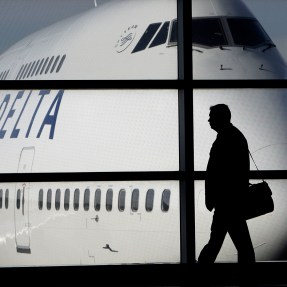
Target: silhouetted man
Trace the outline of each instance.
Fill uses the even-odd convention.
[[[231,123],[231,113],[227,105],[223,104],[218,104],[210,108],[209,121],[210,127],[218,133],[210,151],[210,156],[207,167],[205,186],[205,200],[206,206],[209,211],[215,209],[211,229],[210,239],[201,252],[198,259],[198,263],[214,263],[224,241],[225,237],[228,232],[238,252],[238,262],[255,262],[255,255],[247,224],[242,214],[244,209],[244,203],[249,184],[249,154],[247,141],[242,133],[235,127]]]

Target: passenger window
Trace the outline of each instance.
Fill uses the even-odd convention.
[[[50,73],[54,73],[53,72],[59,60],[60,56],[57,56],[50,72]]]
[[[122,189],[119,191],[118,204],[119,211],[124,211],[125,209],[125,201],[126,193],[125,189]]]
[[[138,211],[139,205],[139,189],[135,189],[132,191],[131,206],[131,210],[134,212]]]
[[[36,71],[40,61],[39,59],[36,63],[36,64],[31,75],[31,77],[33,77]]]
[[[54,56],[52,56],[52,58],[50,60],[45,72],[45,74],[47,74],[52,63],[54,59]]]
[[[39,195],[38,204],[39,210],[42,210],[43,208],[43,189],[40,189],[39,191]]]
[[[2,209],[3,201],[3,191],[4,190],[0,189],[0,209]]]
[[[19,79],[22,79],[25,73],[27,66],[27,65],[26,63],[19,77]]]
[[[28,75],[27,73],[27,78],[29,78],[32,71],[34,67],[35,63],[35,60],[29,70]]]
[[[99,211],[101,206],[101,189],[97,189],[95,192],[94,207],[96,211]]]
[[[35,75],[37,76],[39,73],[43,64],[44,60],[44,58],[43,58],[40,63]]]
[[[85,191],[84,196],[84,210],[87,211],[89,210],[90,194],[90,189],[87,188]]]
[[[113,196],[113,191],[112,189],[108,189],[106,195],[106,209],[107,211],[111,211],[112,210]]]
[[[9,191],[10,190],[6,189],[5,196],[5,208],[8,209],[9,205]]]
[[[20,209],[21,199],[21,189],[18,189],[17,192],[17,196],[16,205],[17,209]]]
[[[64,200],[64,208],[66,211],[69,210],[70,200],[70,189],[66,189],[65,191]]]
[[[29,63],[27,68],[23,76],[23,79],[26,78],[27,75],[30,69],[31,65],[31,63]]]
[[[79,189],[75,189],[74,194],[74,205],[73,203],[74,207],[74,209],[76,212],[79,208],[79,201],[80,193]]]
[[[56,190],[55,203],[55,209],[58,210],[60,209],[60,204],[61,194],[61,190],[59,189]]]
[[[149,48],[164,44],[166,43],[168,35],[169,26],[170,22],[168,21],[169,22],[165,22],[159,32],[154,39],[149,47]]]
[[[63,55],[59,64],[56,70],[56,73],[58,73],[62,67],[66,57],[66,55]]]
[[[52,201],[52,191],[50,188],[47,192],[47,210],[51,210],[51,207],[52,203],[51,205]]]
[[[162,194],[161,208],[163,212],[167,212],[169,210],[170,202],[170,195],[171,193],[169,189],[165,189]]]
[[[132,52],[133,53],[141,51],[145,49],[148,45],[155,34],[159,28],[161,24],[162,23],[153,23],[155,24],[150,24],[144,33],[141,38]]]
[[[40,75],[42,75],[49,60],[49,57],[47,58],[46,59],[40,73]]]
[[[24,67],[24,65],[22,65],[16,77],[16,80],[20,79],[20,75]]]
[[[151,212],[153,210],[154,196],[154,191],[153,189],[149,189],[147,192],[146,197],[146,211]]]
[[[210,19],[193,19],[192,22],[192,43],[210,47],[214,47],[223,45],[227,45],[227,40],[221,24],[220,19],[208,18]]]

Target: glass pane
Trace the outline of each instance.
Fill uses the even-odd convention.
[[[287,248],[286,241],[287,237],[286,222],[287,211],[286,207],[287,201],[287,195],[286,191],[287,185],[287,180],[266,180],[272,191],[272,196],[274,203],[274,211],[259,217],[247,220],[247,222],[257,261],[287,261]],[[210,213],[205,206],[205,202],[204,181],[195,181],[195,210],[196,246],[196,258],[197,258],[202,249],[209,239],[213,213]],[[237,251],[228,233],[216,261],[219,262],[237,262]],[[256,183],[261,181],[250,180],[251,183]]]
[[[100,80],[144,79],[178,79],[177,46],[167,47],[167,36],[170,32],[167,23],[177,18],[177,0],[143,1],[111,1],[107,10],[106,1],[99,0],[95,2],[83,1],[74,1],[68,4],[64,1],[56,1],[54,6],[45,2],[33,3],[26,0],[18,2],[14,5],[11,1],[0,1],[0,17],[3,21],[0,34],[1,41],[0,46],[0,76],[5,71],[4,80]],[[61,55],[55,53],[56,50],[62,50]],[[19,72],[26,65],[24,74]],[[17,17],[17,11],[21,11],[21,17]],[[156,49],[149,48],[150,45]]]
[[[126,193],[125,189],[121,189],[119,193],[118,201],[118,205],[119,211],[124,211],[125,209],[125,203]]]
[[[52,191],[50,188],[47,192],[47,210],[50,210],[51,209],[52,197]]]
[[[162,181],[152,180],[150,181],[97,181],[31,182],[29,189],[30,197],[36,193],[36,200],[27,206],[30,215],[29,228],[35,233],[31,233],[29,238],[36,244],[30,244],[31,254],[38,254],[23,261],[23,256],[11,256],[11,250],[6,246],[11,246],[15,251],[15,242],[14,207],[12,208],[13,224],[7,225],[7,218],[5,210],[0,218],[0,238],[5,238],[7,244],[0,244],[0,267],[39,266],[59,266],[60,261],[62,266],[76,266],[80,263],[86,266],[100,265],[155,264],[177,264],[181,262],[180,216],[180,198],[179,181]],[[73,196],[77,206],[80,192],[80,211],[65,212],[63,207],[61,211],[53,211],[38,211],[38,194],[41,189],[48,192],[48,200],[50,204],[53,191],[53,207],[57,189],[63,191],[69,190],[74,192]],[[86,191],[86,199],[88,193],[95,190],[104,192],[104,203],[112,211],[107,211],[105,206],[98,213],[92,208],[88,211],[84,211],[83,204]],[[139,212],[131,212],[125,208],[125,212],[119,212],[118,207],[118,196],[113,199],[113,191],[118,195],[118,191],[125,191],[125,202],[130,204],[133,192],[137,195],[139,190],[144,192],[144,196],[138,197]],[[169,212],[162,212],[161,205],[163,190],[170,191]],[[146,193],[149,189],[153,199],[153,212],[145,211]],[[15,190],[15,183],[0,183],[0,190]],[[108,256],[98,256],[92,257],[90,256],[99,250]],[[7,236],[7,230],[12,228],[11,236]],[[122,255],[118,256],[122,250],[126,251]],[[63,202],[65,197],[65,191],[62,195]],[[17,231],[21,231],[23,227],[21,225]],[[17,195],[14,199],[15,209]],[[32,235],[37,233],[39,237]],[[50,253],[54,256],[46,256]],[[57,252],[54,250],[58,245]]]
[[[214,90],[194,90],[194,148],[195,170],[200,171],[206,170],[211,147],[216,138],[217,134],[210,126],[208,122],[210,109],[211,106],[221,103],[227,104],[231,112],[231,123],[242,132],[248,141],[249,149],[260,171],[261,170],[287,170],[287,155],[286,151],[287,139],[287,131],[286,127],[287,117],[287,113],[286,109],[287,103],[287,89],[230,89],[226,90],[220,89]],[[254,164],[250,158],[250,166],[252,170],[257,170]]]
[[[161,205],[162,207],[162,211],[167,212],[169,210],[170,200],[170,194],[171,194],[170,190],[166,189],[165,189],[162,194],[162,201]]]
[[[70,200],[70,189],[66,189],[65,191],[64,200],[64,208],[65,210],[69,210]]]
[[[17,173],[16,153],[21,154],[21,148],[14,145],[16,139],[20,141],[25,140],[25,145],[34,146],[37,151],[30,161],[33,165],[32,172],[93,172],[126,171],[176,171],[179,167],[178,99],[178,90],[42,90],[14,91],[0,91],[0,138],[5,145],[0,150],[0,155],[3,164],[0,165],[0,173]]]

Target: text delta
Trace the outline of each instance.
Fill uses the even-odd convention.
[[[0,139],[5,139],[3,137],[18,138],[20,132],[27,138],[31,137],[31,132],[34,126],[37,126],[36,138],[40,138],[45,127],[49,128],[49,139],[53,139],[54,136],[57,118],[64,92],[64,90],[60,90],[56,91],[56,95],[49,90],[32,91],[25,91],[18,91],[15,98],[8,93],[5,95],[3,101],[0,97]],[[47,96],[52,99],[52,103],[47,104],[44,100]],[[44,112],[39,113],[40,108],[45,108]],[[25,115],[25,122],[21,121]],[[34,108],[31,114],[31,106]]]

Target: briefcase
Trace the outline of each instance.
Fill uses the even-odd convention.
[[[274,204],[272,196],[272,192],[267,182],[263,180],[262,182],[255,184],[250,184],[248,195],[246,199],[246,205],[244,209],[244,215],[246,220],[266,214],[272,212],[274,209]]]

